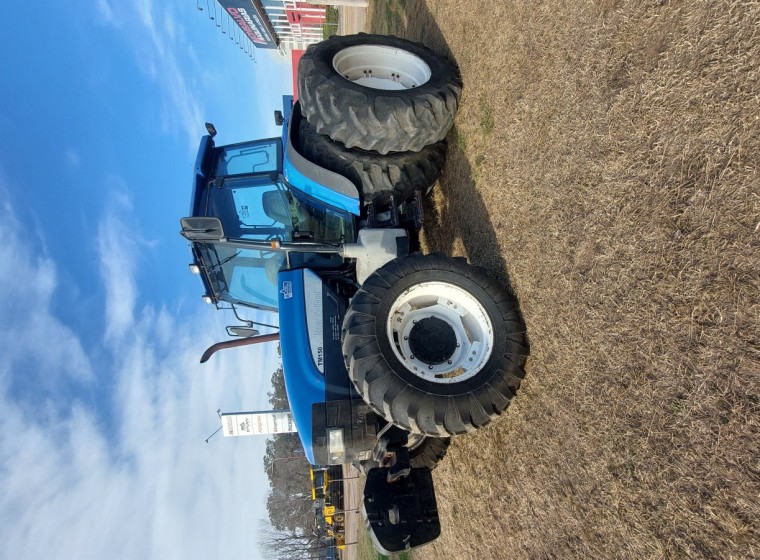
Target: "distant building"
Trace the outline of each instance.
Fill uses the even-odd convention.
[[[321,6],[315,6],[306,2],[300,2],[293,0],[217,0],[223,11],[237,26],[251,43],[258,48],[277,49],[284,57],[295,50],[303,50],[310,44],[318,42],[323,38],[326,19],[326,9]]]

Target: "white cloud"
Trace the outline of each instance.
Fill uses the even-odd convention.
[[[103,21],[122,33],[125,40],[129,42],[135,55],[137,63],[144,74],[154,81],[162,95],[161,125],[166,133],[185,135],[192,150],[196,147],[203,120],[203,110],[186,70],[177,57],[189,50],[184,31],[176,16],[175,10],[189,9],[186,4],[155,3],[151,0],[141,0],[110,5],[104,0],[99,0],[98,6]]]
[[[118,21],[115,17],[113,9],[108,1],[109,0],[96,0],[96,12],[103,23],[111,25],[117,25]]]
[[[34,257],[34,243],[22,237],[6,192],[0,191],[5,242],[0,248],[0,258],[15,265],[0,268],[0,294],[13,290],[15,297],[0,296],[0,313],[5,319],[2,334],[22,332],[11,345],[3,343],[16,357],[56,350],[61,361],[77,359],[78,367],[89,371],[84,388],[63,382],[70,376],[52,375],[50,391],[19,393],[13,389],[22,374],[45,375],[57,364],[38,357],[22,372],[14,359],[0,361],[0,539],[3,557],[82,559],[122,558],[199,559],[218,558],[255,560],[258,556],[255,530],[262,515],[266,487],[262,464],[264,440],[230,440],[218,437],[206,445],[202,440],[219,425],[214,410],[240,410],[263,405],[276,346],[266,348],[269,358],[263,362],[259,350],[240,349],[215,355],[208,365],[198,365],[199,354],[223,331],[221,314],[200,305],[193,316],[178,319],[163,308],[140,306],[135,273],[135,252],[140,240],[128,236],[129,206],[125,198],[101,224],[98,235],[108,240],[99,243],[107,292],[105,306],[113,336],[85,342],[50,311],[58,293],[55,262],[43,256]],[[125,289],[132,301],[122,309],[109,302]],[[87,387],[104,384],[94,401]],[[49,326],[42,337],[33,337],[44,325]],[[72,367],[57,365],[68,374]]]
[[[206,119],[216,123],[225,142],[249,140],[253,130],[263,137],[278,136],[281,132],[272,119],[272,111],[281,108],[283,94],[292,92],[292,76],[289,57],[283,57],[268,49],[258,49],[255,54],[258,64],[252,63],[239,44],[239,32],[229,33],[228,26],[237,29],[216,5],[217,15],[211,20],[216,1],[209,4],[211,11],[202,2],[203,10],[199,12],[194,5],[186,0],[146,0],[119,2],[100,0],[106,5],[100,9],[106,14],[99,19],[111,28],[115,36],[129,45],[138,68],[154,85],[160,96],[159,107],[145,106],[145,114],[156,121],[155,129],[186,142],[190,154],[195,151]]]
[[[140,243],[136,228],[128,228],[122,217],[132,209],[131,200],[121,192],[113,195],[115,201],[101,221],[98,229],[97,246],[100,263],[100,270],[106,289],[106,338],[122,337],[132,328],[134,320],[134,310],[138,293],[134,277],[136,272],[137,260]]]
[[[45,386],[57,382],[59,376],[65,376],[81,381],[93,378],[93,370],[80,342],[73,331],[51,311],[53,296],[57,287],[58,277],[57,268],[41,247],[45,244],[37,240],[28,239],[23,242],[21,236],[22,229],[10,204],[7,191],[0,185],[0,221],[3,225],[4,240],[0,247],[0,261],[6,264],[0,268],[0,314],[4,319],[0,326],[0,345],[3,349],[3,361],[7,366],[29,375],[28,381]]]

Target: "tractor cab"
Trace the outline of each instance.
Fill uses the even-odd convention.
[[[277,275],[282,270],[308,268],[316,271],[341,269],[345,261],[337,249],[342,243],[354,241],[354,222],[352,216],[346,212],[323,203],[293,188],[282,175],[282,140],[277,138],[216,147],[211,137],[206,135],[201,143],[195,170],[196,174],[191,217],[182,220],[182,235],[192,242],[195,272],[200,273],[207,291],[207,301],[214,303],[222,302],[273,311],[278,309]]]

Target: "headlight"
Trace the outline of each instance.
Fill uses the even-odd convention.
[[[328,448],[331,461],[332,464],[338,464],[342,463],[345,454],[343,433],[343,429],[328,429]]]

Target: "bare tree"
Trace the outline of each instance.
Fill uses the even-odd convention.
[[[311,486],[309,476],[309,464],[306,459],[298,434],[276,434],[267,440],[264,462],[264,467],[269,479],[271,490],[267,500],[267,508],[271,524],[276,530],[299,534],[305,534],[311,531],[314,521],[311,496]],[[269,399],[274,409],[288,409],[289,405],[286,392],[282,368],[280,367],[272,375],[272,390],[269,394]]]
[[[287,531],[279,531],[271,527],[264,527],[264,533],[260,543],[263,550],[271,560],[315,560],[325,558],[332,544],[314,533],[306,533]]]

